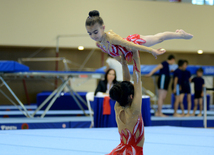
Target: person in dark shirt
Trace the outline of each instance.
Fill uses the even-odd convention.
[[[182,111],[184,115],[183,99],[185,94],[187,94],[188,111],[189,112],[185,115],[186,117],[190,116],[191,104],[191,90],[190,85],[191,79],[191,75],[190,71],[186,70],[186,69],[188,65],[188,61],[186,60],[184,60],[182,75],[181,87],[180,102],[181,103],[180,106],[182,110]]]
[[[98,92],[100,92],[107,95],[109,94],[109,91],[116,82],[117,84],[116,75],[116,71],[114,69],[111,69],[107,70],[107,71],[105,75],[105,79],[104,80],[100,80],[96,89],[94,95],[97,95]]]
[[[201,68],[200,67],[197,71],[197,76],[192,79],[191,82],[195,83],[194,84],[194,92],[195,90],[194,97],[194,105],[193,114],[191,115],[195,116],[195,112],[198,106],[198,102],[199,103],[200,109],[200,113],[196,116],[200,116],[198,117],[202,116],[202,102],[203,92],[204,82],[205,84],[203,77],[202,79],[203,73],[203,69]]]
[[[181,89],[182,79],[182,74],[184,62],[183,60],[179,60],[178,63],[178,68],[174,71],[173,76],[173,80],[172,89],[175,96],[174,108],[174,112],[173,116],[177,117],[181,116],[177,113],[178,106],[180,102],[180,107],[184,106],[183,105],[182,101],[181,103],[180,100]]]
[[[173,55],[169,55],[167,60],[165,61],[164,61],[155,68],[148,74],[147,73],[146,77],[149,77],[153,75],[156,71],[160,70],[159,74],[158,83],[158,110],[155,114],[155,116],[159,116],[162,117],[167,116],[163,114],[161,110],[162,110],[162,106],[166,97],[168,89],[168,88],[170,81],[170,72],[169,65],[171,65],[175,63],[175,57]]]

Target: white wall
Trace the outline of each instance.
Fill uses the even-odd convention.
[[[80,91],[91,92],[95,92],[97,85],[97,79],[91,78],[92,79],[82,78],[72,78],[69,82],[69,83],[71,87],[74,91]],[[64,90],[65,92],[69,92],[68,88],[66,86]]]
[[[157,2],[143,1],[107,0],[109,1],[95,0],[38,0],[34,1],[30,0],[0,0],[0,45],[25,46],[48,46],[52,47],[56,46],[56,36],[62,34],[87,34],[84,26],[89,11],[95,9],[99,10],[104,21],[107,29],[112,29],[123,37],[126,37],[127,35],[137,33],[146,35],[153,34],[164,31],[174,31],[177,29],[181,28],[195,35],[194,38],[189,41],[177,40],[164,42],[155,47],[162,47],[172,51],[190,51],[194,52],[199,49],[202,49],[206,52],[214,52],[214,45],[213,41],[214,29],[213,27],[214,23],[214,6],[200,6],[184,3]],[[65,38],[60,40],[60,45],[64,47],[76,47],[79,45],[83,45],[90,48],[95,47],[94,42],[87,36],[86,37],[70,38]]]

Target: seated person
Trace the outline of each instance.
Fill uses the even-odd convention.
[[[116,71],[114,69],[111,69],[107,70],[107,71],[105,75],[105,79],[104,80],[100,80],[97,87],[95,91],[95,95],[94,93],[95,97],[99,91],[100,92],[106,95],[110,94],[109,93],[109,91],[116,82],[117,84],[116,75]]]

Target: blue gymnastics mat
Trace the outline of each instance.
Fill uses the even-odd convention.
[[[96,128],[91,129],[58,129],[24,130],[20,130],[0,131],[0,154],[3,155],[60,155],[102,155],[108,153],[113,149],[119,144],[119,136],[117,128]],[[213,155],[214,151],[214,129],[193,128],[171,127],[145,127],[145,135],[144,154],[147,155]]]
[[[29,71],[29,67],[25,65],[19,63],[15,61],[0,61],[0,72],[9,72],[24,71]]]

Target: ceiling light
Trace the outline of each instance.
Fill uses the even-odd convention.
[[[78,46],[78,50],[84,50],[84,46]]]
[[[203,50],[198,50],[197,53],[199,54],[203,54]]]

